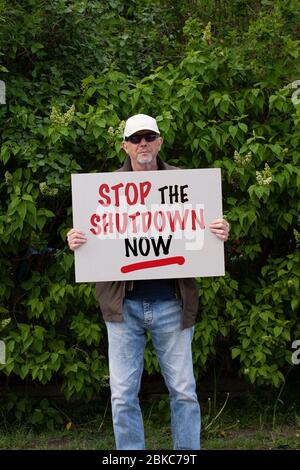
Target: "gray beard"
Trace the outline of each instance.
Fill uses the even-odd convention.
[[[153,159],[152,157],[148,157],[150,158],[145,159],[147,158],[141,159],[137,158],[137,162],[141,165],[145,165],[150,163],[154,160]]]

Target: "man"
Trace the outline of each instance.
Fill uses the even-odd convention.
[[[146,340],[145,332],[151,330],[153,344],[157,354],[161,370],[170,395],[172,436],[174,450],[200,449],[200,409],[197,397],[193,369],[191,345],[198,306],[198,293],[195,280],[190,278],[179,279],[103,282],[96,284],[97,295],[108,332],[110,384],[113,422],[117,450],[128,450],[144,449],[144,429],[138,396],[143,368],[143,359]],[[127,155],[124,165],[119,171],[135,171],[177,169],[159,160],[158,154],[163,142],[155,119],[142,113],[131,117],[126,121],[122,147]],[[210,223],[210,230],[219,238],[224,241],[228,239],[229,224],[221,218]],[[68,241],[71,251],[78,248],[88,240],[84,233],[76,229],[71,229],[68,234]]]

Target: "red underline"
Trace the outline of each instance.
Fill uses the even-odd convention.
[[[128,273],[133,271],[152,268],[156,267],[167,266],[172,264],[176,264],[183,265],[185,262],[185,258],[181,256],[174,256],[176,257],[172,257],[161,259],[144,261],[124,266],[121,267],[121,272],[124,273]]]

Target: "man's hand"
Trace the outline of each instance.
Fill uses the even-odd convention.
[[[214,233],[217,237],[223,241],[227,241],[228,239],[230,227],[229,223],[226,220],[222,219],[215,219],[209,226],[210,229],[212,233]]]
[[[80,247],[83,243],[84,244],[87,240],[85,233],[79,230],[72,228],[67,234],[67,239],[69,248],[73,251]]]

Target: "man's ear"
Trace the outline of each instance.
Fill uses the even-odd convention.
[[[128,153],[127,150],[127,143],[128,142],[124,141],[122,143],[122,148],[125,152],[127,154]]]

